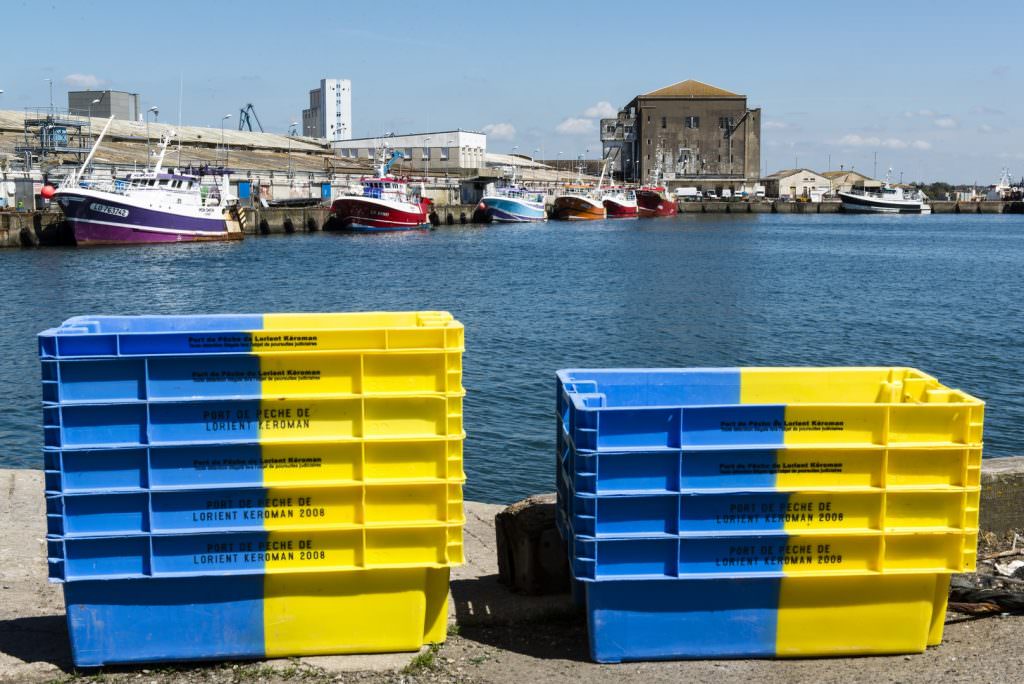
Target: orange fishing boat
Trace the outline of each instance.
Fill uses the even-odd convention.
[[[593,188],[580,185],[567,185],[554,199],[552,211],[552,217],[558,220],[598,220],[606,218],[606,210],[601,198],[595,195]]]
[[[602,166],[602,171],[597,188],[582,183],[583,162],[582,158],[578,167],[576,183],[565,185],[563,189],[554,199],[552,210],[552,217],[558,220],[600,220],[607,218],[607,211],[603,199],[603,195],[600,188],[603,183],[605,165]]]

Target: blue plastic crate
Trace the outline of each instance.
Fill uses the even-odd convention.
[[[820,443],[851,446],[917,444],[954,445],[981,445],[984,403],[962,392],[942,386],[936,379],[912,368],[763,368],[558,370],[557,413],[574,447],[581,451],[656,451],[702,447],[742,448]]]
[[[251,351],[253,333],[262,330],[264,324],[262,315],[192,315],[186,316],[96,316],[70,318],[59,326],[39,334],[39,350],[41,358],[71,358],[144,355],[234,353]]]
[[[96,667],[119,663],[276,658],[307,655],[416,651],[425,643],[445,640],[449,570],[445,568],[415,568],[293,575],[241,574],[194,577],[86,580],[63,585],[72,655],[76,667]]]
[[[47,551],[50,579],[55,582],[141,578],[161,578],[259,574],[301,574],[406,568],[441,568],[462,562],[461,522],[445,524],[413,524],[359,528],[337,529],[298,528],[273,531],[262,531],[250,528],[246,531],[116,535],[89,537],[47,537]]]
[[[839,656],[920,652],[941,641],[950,576],[946,574],[909,574],[871,577],[727,578],[659,582],[639,581],[615,581],[582,583],[577,592],[586,607],[590,655],[595,661],[610,663],[641,660]]]

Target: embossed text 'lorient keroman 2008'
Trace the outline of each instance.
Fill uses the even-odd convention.
[[[462,373],[463,327],[445,312],[196,316],[80,317],[40,334],[50,577],[64,585],[74,660],[80,667],[122,662],[408,650],[445,638],[449,568],[463,560]]]
[[[974,569],[976,545],[984,403],[910,368],[729,368],[725,369],[564,370],[557,373],[557,454],[558,522],[568,548],[579,596],[587,603],[592,657],[600,661],[685,657],[752,657],[914,652],[940,641],[950,574]]]

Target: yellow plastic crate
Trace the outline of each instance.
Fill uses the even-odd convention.
[[[133,580],[117,579],[100,582],[75,582],[64,585],[74,662],[83,668],[108,664],[231,658],[272,658],[310,655],[410,651],[446,639],[449,569],[445,568],[412,568],[335,573],[279,574]]]

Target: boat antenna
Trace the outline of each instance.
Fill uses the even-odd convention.
[[[179,73],[179,90],[178,113],[178,130],[181,130],[182,124],[182,111],[183,89],[183,74]],[[181,166],[182,140],[182,136],[178,137],[179,145],[178,143],[177,166]]]
[[[91,162],[95,154],[112,121],[115,117],[112,115],[108,120],[95,142],[87,157],[78,172],[74,176],[74,182],[77,183],[80,179]]]

